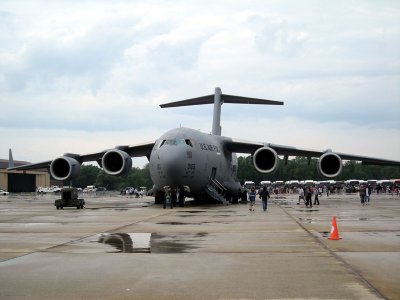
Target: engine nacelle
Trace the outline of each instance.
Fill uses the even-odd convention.
[[[253,164],[255,168],[258,172],[263,173],[265,174],[275,172],[278,167],[279,163],[279,159],[277,154],[275,150],[271,148],[267,147],[263,147],[256,150],[256,151],[253,155]]]
[[[342,160],[338,154],[332,152],[328,152],[324,154],[319,158],[317,166],[319,174],[323,176],[328,178],[332,178],[338,176],[342,171],[343,167]]]
[[[57,180],[62,181],[75,178],[76,177],[80,174],[80,164],[76,159],[66,156],[62,156],[64,157],[60,157],[53,160],[50,166],[50,172],[52,177]]]
[[[130,156],[130,155],[123,151],[118,149],[113,149],[108,151],[103,155],[102,160],[102,166],[105,172],[110,175],[118,175],[125,174],[131,170],[132,166],[132,160]]]

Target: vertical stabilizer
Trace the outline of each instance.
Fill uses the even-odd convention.
[[[12,154],[12,150],[10,148],[9,151],[9,157],[8,168],[10,168],[14,167],[14,162]]]
[[[221,112],[221,107],[223,103],[221,99],[221,95],[222,93],[220,88],[218,86],[216,89],[215,87],[214,102],[213,120],[212,127],[212,134],[215,135],[221,135],[221,128],[220,124]]]

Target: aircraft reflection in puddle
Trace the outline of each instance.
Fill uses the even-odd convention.
[[[150,253],[150,247],[151,233],[101,233],[98,242],[110,245],[117,249],[115,252],[128,253]]]
[[[118,251],[113,251],[113,253],[184,253],[188,252],[192,249],[196,249],[197,247],[192,244],[200,241],[208,234],[206,233],[189,234],[169,235],[163,235],[155,233],[103,233],[99,235],[98,242],[109,245],[115,248]]]

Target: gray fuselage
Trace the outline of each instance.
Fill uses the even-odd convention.
[[[167,132],[158,139],[155,144],[151,153],[149,168],[151,177],[157,190],[162,191],[164,186],[169,186],[173,188],[177,188],[183,186],[189,187],[190,192],[189,196],[195,196],[203,193],[205,188],[210,181],[210,177],[218,181],[234,196],[238,195],[240,187],[237,177],[237,158],[235,154],[225,149],[224,142],[227,138],[225,137],[208,134],[203,133],[199,131],[187,128],[177,128]]]

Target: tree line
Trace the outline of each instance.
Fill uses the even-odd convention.
[[[250,155],[246,157],[238,157],[238,180],[242,182],[249,180],[258,183],[265,180],[274,181],[280,180],[284,181],[293,180],[304,180],[308,179],[315,180],[325,180],[317,171],[317,159],[312,159],[309,163],[307,158],[299,157],[289,160],[286,165],[284,160],[280,160],[278,169],[272,174],[262,174],[257,172],[252,163]],[[127,187],[147,187],[149,190],[153,185],[150,175],[148,163],[142,168],[134,167],[126,175],[120,176],[115,176],[107,175],[103,170],[96,166],[90,165],[83,165],[79,176],[72,181],[73,186],[84,188],[89,185],[94,185],[97,187],[105,187],[109,190],[121,190]],[[378,180],[383,179],[387,179],[400,178],[400,167],[363,165],[354,161],[345,161],[342,173],[334,180],[358,179],[363,180],[374,179]]]
[[[238,179],[241,181],[249,180],[258,183],[262,181],[275,181],[280,180],[284,181],[293,180],[316,180],[320,181],[326,179],[320,175],[317,169],[317,165],[318,159],[311,159],[309,162],[307,158],[301,157],[297,157],[287,161],[286,165],[284,160],[280,159],[278,168],[273,174],[262,174],[256,171],[251,160],[251,156],[245,157],[238,157]],[[364,165],[358,162],[352,161],[346,161],[344,164],[342,173],[334,179],[337,180],[341,180],[354,179],[363,180],[376,179],[374,180],[400,178],[400,167],[390,166],[382,166]]]
[[[80,175],[76,179],[72,180],[72,185],[76,187],[84,188],[90,185],[94,185],[97,187],[104,187],[108,190],[121,190],[127,187],[132,187],[136,188],[143,187],[151,188],[153,185],[152,181],[150,177],[149,167],[148,163],[142,168],[133,167],[128,173],[124,175],[118,176],[107,175],[102,169],[96,166],[90,165],[82,165]]]

